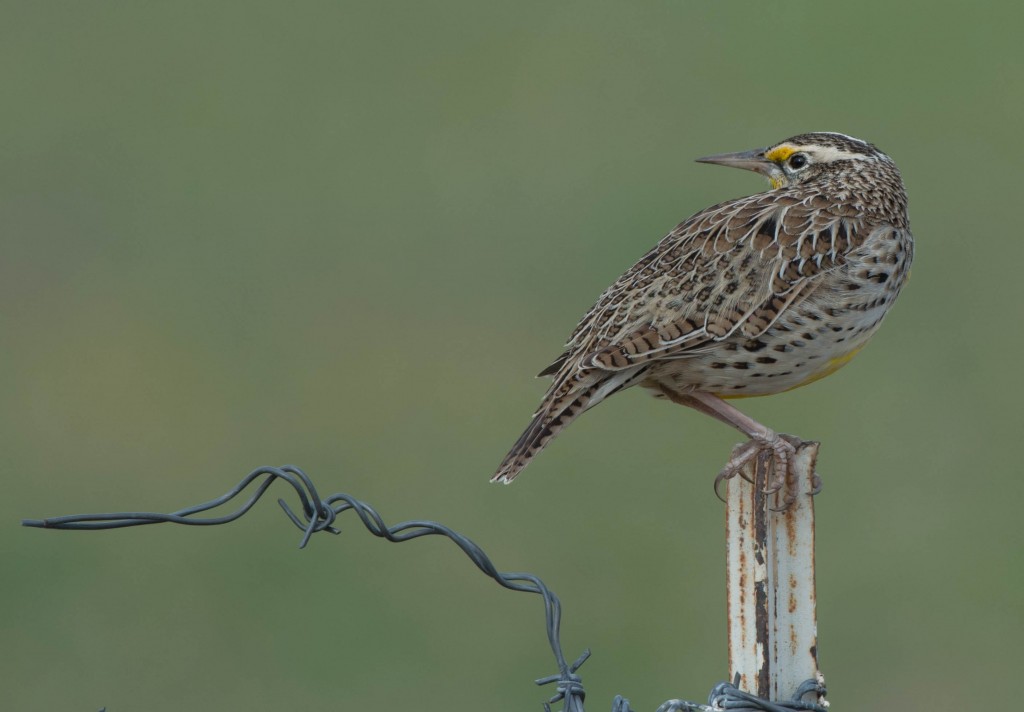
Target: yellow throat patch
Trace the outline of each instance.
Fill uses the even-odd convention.
[[[781,145],[765,153],[765,158],[775,163],[780,164],[797,152],[797,149],[788,145]],[[777,189],[785,185],[785,179],[781,177],[769,177],[772,188]]]

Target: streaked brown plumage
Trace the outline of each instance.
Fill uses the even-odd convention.
[[[500,466],[492,481],[510,482],[550,440],[583,412],[625,387],[639,385],[735,426],[752,439],[746,448],[726,465],[722,475],[731,475],[760,449],[772,449],[777,479],[784,477],[793,445],[721,399],[778,393],[817,380],[840,368],[870,339],[905,282],[913,255],[903,183],[895,163],[871,144],[838,133],[812,133],[796,136],[766,149],[707,157],[699,161],[752,169],[768,177],[773,187],[769,191],[715,205],[682,222],[601,295],[570,336],[563,354],[540,374],[554,379],[533,419]]]

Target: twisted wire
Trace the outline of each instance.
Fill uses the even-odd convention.
[[[42,519],[24,519],[21,524],[28,527],[67,530],[99,530],[167,523],[195,526],[210,526],[230,523],[245,515],[262,497],[275,481],[281,480],[291,485],[299,499],[301,517],[281,498],[277,502],[295,526],[304,532],[298,548],[304,548],[314,532],[326,531],[335,535],[341,532],[332,525],[338,516],[348,510],[353,510],[367,530],[375,536],[398,543],[429,535],[441,535],[453,541],[479,569],[503,587],[511,590],[539,594],[544,602],[547,637],[558,667],[559,673],[536,680],[537,685],[556,683],[556,693],[545,706],[564,700],[563,712],[583,712],[584,689],[577,671],[590,655],[589,649],[571,664],[567,663],[560,642],[561,606],[559,598],[535,575],[523,572],[500,572],[482,549],[471,539],[435,521],[411,520],[389,527],[374,508],[350,495],[339,493],[321,499],[311,479],[298,466],[286,465],[281,467],[262,467],[255,469],[224,495],[203,503],[167,514],[152,512],[120,512],[72,515]],[[261,478],[255,490],[244,503],[232,513],[216,517],[195,516],[221,506],[239,496]]]
[[[479,570],[505,588],[540,595],[544,603],[547,636],[559,673],[534,680],[537,685],[556,684],[556,692],[543,706],[549,712],[551,703],[563,702],[562,712],[584,712],[585,691],[578,670],[591,654],[588,648],[571,664],[566,662],[560,642],[561,604],[559,598],[535,575],[522,572],[500,572],[482,549],[471,539],[437,522],[428,520],[410,520],[389,527],[374,508],[350,495],[338,492],[322,500],[310,478],[298,466],[286,465],[281,467],[260,467],[248,474],[233,488],[220,497],[170,513],[142,512],[117,512],[22,520],[23,526],[58,530],[102,530],[165,523],[199,526],[213,526],[233,522],[246,514],[263,496],[274,482],[280,480],[292,486],[300,502],[299,515],[282,499],[276,500],[292,523],[303,533],[299,547],[304,548],[314,533],[324,531],[339,535],[339,530],[333,526],[338,516],[349,510],[354,511],[366,529],[375,536],[398,543],[429,535],[438,535],[448,538],[460,548]],[[814,680],[805,681],[789,701],[765,700],[740,690],[732,683],[720,683],[711,692],[707,705],[675,699],[664,702],[655,712],[715,712],[726,710],[737,712],[828,712],[824,706],[801,700],[809,692],[825,695],[825,687]],[[239,508],[228,514],[215,517],[195,516],[221,506],[238,497],[258,480],[255,490]],[[626,697],[615,696],[611,712],[633,712]]]
[[[716,685],[709,695],[707,704],[703,704],[676,699],[666,701],[657,708],[656,712],[719,712],[727,710],[733,712],[828,712],[827,707],[814,702],[803,701],[803,696],[812,692],[821,697],[826,694],[825,685],[814,679],[809,679],[800,684],[790,700],[780,701],[768,700],[740,690],[734,683],[722,682]],[[628,699],[617,695],[613,701],[612,712],[633,712]]]

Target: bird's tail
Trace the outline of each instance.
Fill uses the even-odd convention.
[[[598,372],[577,376],[567,382],[555,382],[528,426],[505,457],[490,482],[510,483],[554,437],[584,412],[614,393],[638,381],[647,367],[616,372]]]

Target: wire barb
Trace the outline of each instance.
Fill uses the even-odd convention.
[[[549,676],[535,680],[535,684],[542,685],[558,682],[557,692],[544,706],[545,712],[551,712],[550,705],[564,700],[563,712],[584,712],[583,704],[585,697],[585,692],[580,677],[574,674],[590,656],[592,652],[586,648],[579,658],[557,675]]]

